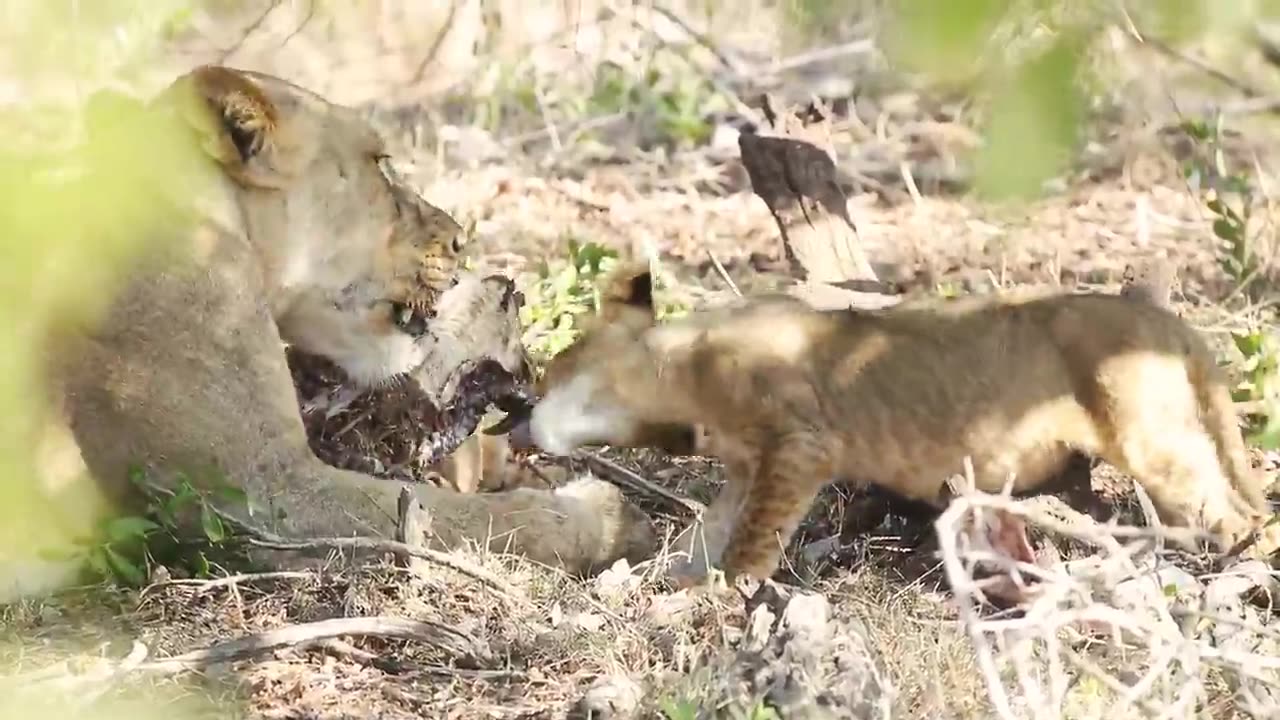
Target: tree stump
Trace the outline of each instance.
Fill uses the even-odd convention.
[[[817,307],[871,309],[894,304],[898,301],[879,280],[865,253],[847,208],[847,199],[838,182],[830,139],[829,116],[825,108],[812,102],[803,109],[776,110],[773,100],[766,95],[761,106],[770,128],[760,133],[744,133],[739,136],[740,153],[754,192],[766,203],[778,227],[794,283],[785,290]]]

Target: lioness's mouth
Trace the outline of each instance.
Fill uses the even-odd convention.
[[[428,322],[431,318],[431,314],[418,309],[410,304],[391,301],[391,308],[393,321],[397,329],[415,338],[421,337],[426,333]]]

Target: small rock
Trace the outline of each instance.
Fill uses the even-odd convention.
[[[643,691],[639,684],[624,676],[604,676],[596,680],[567,714],[568,720],[625,720],[638,716],[638,712],[643,695]]]
[[[801,558],[803,563],[807,566],[811,566],[833,555],[842,545],[840,537],[838,535],[815,541],[805,545],[801,552]]]
[[[668,626],[681,622],[697,604],[697,598],[693,596],[685,589],[674,593],[663,595],[656,595],[651,598],[645,613],[647,622],[659,626]]]
[[[1117,583],[1113,591],[1116,607],[1138,610],[1167,604],[1177,599],[1186,601],[1199,597],[1204,589],[1196,578],[1187,571],[1172,565],[1164,565],[1149,573]]]
[[[604,600],[610,600],[621,601],[638,590],[642,582],[641,578],[633,573],[629,562],[624,558],[620,558],[611,566],[595,577],[595,588],[597,596]]]
[[[570,622],[574,625],[586,631],[593,632],[600,630],[604,625],[604,619],[601,615],[594,613],[582,612],[571,617]]]

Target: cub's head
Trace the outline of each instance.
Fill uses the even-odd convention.
[[[599,314],[583,318],[581,335],[575,343],[552,358],[536,384],[537,405],[512,405],[503,408],[509,416],[488,432],[510,432],[512,444],[518,447],[537,447],[552,454],[565,455],[581,445],[602,444],[627,447],[655,447],[673,454],[694,454],[696,445],[694,428],[687,424],[646,421],[639,408],[654,401],[651,385],[644,380],[654,375],[654,357],[645,333],[656,325],[652,277],[647,265],[625,264],[616,269],[604,283]]]
[[[179,112],[209,162],[224,178],[233,202],[206,209],[240,225],[255,251],[261,256],[272,309],[285,341],[335,361],[357,382],[371,384],[415,368],[423,359],[416,338],[424,333],[440,294],[455,283],[466,237],[459,225],[446,213],[425,201],[392,168],[384,142],[372,125],[352,109],[330,103],[318,95],[271,75],[206,65],[178,79],[154,106]]]

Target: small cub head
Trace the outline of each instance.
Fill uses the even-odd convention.
[[[599,444],[634,447],[658,447],[674,454],[690,454],[696,449],[693,427],[680,424],[647,422],[635,414],[631,394],[647,392],[639,379],[652,372],[652,361],[644,333],[656,324],[652,276],[646,265],[626,264],[615,270],[605,282],[599,314],[584,318],[581,338],[550,360],[537,384],[538,404],[522,413],[514,413],[494,431],[510,429],[512,444],[518,447],[536,446],[552,454],[565,455],[582,445]]]

